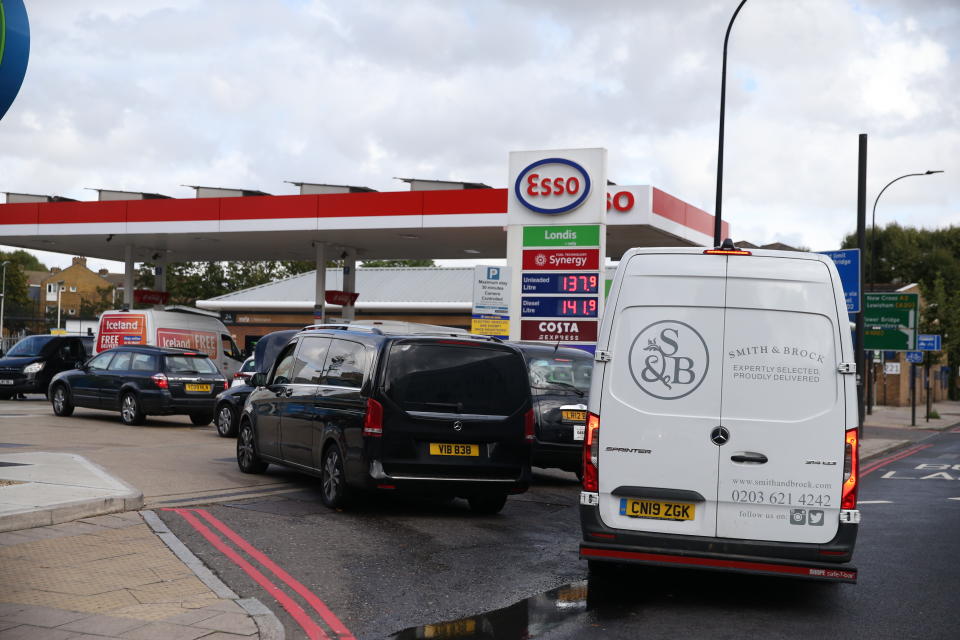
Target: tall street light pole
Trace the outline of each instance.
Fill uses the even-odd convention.
[[[10,261],[6,260],[2,262],[2,293],[0,293],[0,354],[4,351],[2,342],[3,334],[4,318],[5,296],[6,268]]]
[[[57,300],[58,304],[57,309],[57,320],[56,327],[59,331],[61,320],[61,306],[62,294],[64,286],[65,281],[60,281],[57,283],[58,287],[58,296]]]
[[[721,236],[722,220],[722,190],[724,146],[725,93],[728,43],[734,21],[747,0],[742,0],[733,14],[728,25],[724,41],[722,65],[721,90],[719,128],[719,134],[716,191],[714,237],[714,246],[720,246],[722,240]]]
[[[926,172],[906,174],[896,178],[885,185],[878,194],[873,205],[871,222],[870,263],[870,267],[868,277],[868,286],[872,290],[875,284],[876,242],[876,236],[875,217],[877,204],[880,198],[889,187],[900,180],[910,177],[933,175],[931,174],[943,173],[943,170],[927,170]],[[872,413],[873,399],[873,350],[870,350],[869,365],[867,371],[867,413]],[[914,373],[914,369],[911,366],[911,377]]]

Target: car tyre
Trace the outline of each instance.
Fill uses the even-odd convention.
[[[223,403],[216,409],[215,419],[218,435],[225,438],[230,437],[235,437],[237,434],[237,418],[236,413],[229,403]]]
[[[0,400],[10,400],[13,396],[14,395],[8,392],[2,392],[4,393],[0,393]]]
[[[342,509],[347,505],[349,496],[343,464],[342,455],[339,448],[336,444],[331,444],[325,449],[321,466],[321,500],[328,507],[332,509]]]
[[[146,417],[141,408],[138,397],[133,392],[127,392],[122,396],[120,410],[122,423],[129,425],[139,425],[143,423]]]
[[[52,395],[51,402],[55,415],[62,417],[66,417],[71,416],[74,410],[74,406],[70,400],[66,387],[62,384],[58,384],[54,389]]]
[[[260,459],[256,452],[254,433],[252,425],[248,420],[244,420],[240,426],[237,442],[237,448],[236,453],[238,466],[241,472],[249,474],[259,474],[264,472],[267,468],[268,464]]]
[[[202,426],[209,425],[213,418],[213,414],[204,413],[202,414],[191,414],[190,417],[191,423],[196,426]]]
[[[616,563],[596,560],[587,560],[589,579],[606,580],[615,576],[618,570],[618,566]]]
[[[507,498],[507,494],[482,494],[468,497],[468,502],[472,512],[482,515],[491,515],[499,513],[505,505]]]

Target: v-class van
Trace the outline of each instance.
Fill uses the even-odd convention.
[[[590,398],[584,453],[584,477],[580,511],[583,536],[579,554],[595,572],[607,568],[607,562],[689,567],[855,582],[858,570],[850,566],[860,518],[857,508],[858,418],[854,357],[843,292],[835,266],[829,258],[808,252],[740,251],[727,240],[719,249],[673,248],[632,249],[625,254],[616,271],[599,334]]]

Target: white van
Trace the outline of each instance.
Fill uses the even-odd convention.
[[[239,369],[244,358],[225,326],[217,317],[179,307],[169,307],[165,310],[143,309],[129,311],[117,310],[105,311],[100,318],[98,331],[94,347],[94,353],[124,345],[146,345],[190,349],[208,354],[223,374],[230,380]]]
[[[583,537],[579,553],[596,572],[615,562],[716,569],[855,582],[858,570],[849,566],[857,534],[858,417],[854,357],[842,287],[834,263],[820,254],[760,250],[740,252],[727,240],[721,249],[665,248],[632,249],[625,254],[616,271],[599,333],[586,430],[581,518]]]

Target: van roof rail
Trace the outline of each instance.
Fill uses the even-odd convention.
[[[420,332],[412,335],[431,337],[449,337],[478,340],[503,343],[503,340],[494,336],[454,332],[439,332]]]
[[[359,325],[354,325],[343,323],[328,323],[326,324],[313,324],[305,326],[302,330],[311,330],[324,329],[348,331],[364,331],[379,335],[383,335],[383,331],[375,327]]]

